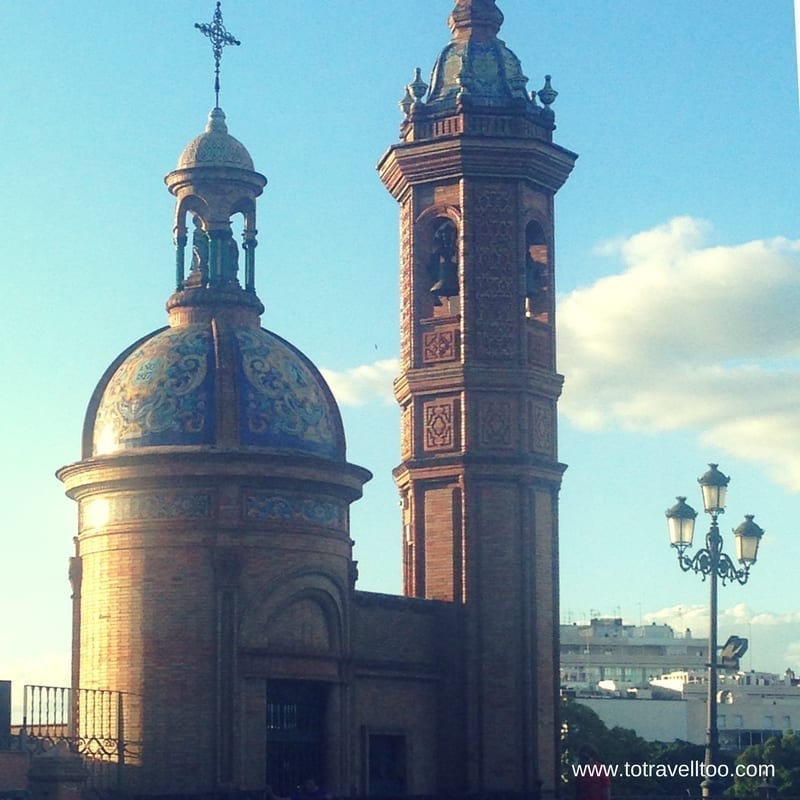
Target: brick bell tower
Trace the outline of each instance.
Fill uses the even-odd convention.
[[[453,37],[438,57],[428,87],[417,73],[400,104],[404,114],[400,143],[392,146],[377,165],[383,183],[400,204],[401,328],[401,373],[394,385],[402,420],[401,463],[394,472],[403,506],[404,591],[407,595],[461,603],[457,689],[443,701],[443,725],[457,733],[444,745],[449,761],[466,765],[453,790],[555,793],[558,783],[558,606],[557,499],[564,466],[557,459],[556,406],[563,379],[556,371],[554,309],[554,195],[570,174],[577,155],[553,143],[555,93],[547,76],[542,90],[528,94],[520,61],[497,36],[504,18],[493,0],[459,0],[448,20]]]

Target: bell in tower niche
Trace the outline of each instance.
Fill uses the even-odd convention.
[[[433,235],[433,244],[430,268],[431,277],[435,282],[431,287],[430,292],[437,297],[451,297],[459,294],[457,244],[457,230],[455,224],[449,220],[444,220],[436,228]]]

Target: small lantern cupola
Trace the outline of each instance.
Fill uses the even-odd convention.
[[[210,113],[205,132],[193,140],[184,148],[175,170],[166,175],[165,181],[170,191],[177,199],[175,215],[176,269],[176,293],[198,289],[222,291],[233,299],[242,288],[238,276],[238,247],[233,237],[232,218],[237,214],[243,215],[242,245],[245,254],[244,277],[244,292],[252,296],[248,303],[260,305],[255,295],[256,199],[262,192],[268,180],[254,169],[253,162],[245,146],[228,133],[225,115],[221,108],[215,107]],[[187,222],[191,216],[193,224],[190,271],[185,275],[185,250],[189,240]],[[174,301],[190,299],[173,297]]]
[[[169,190],[177,199],[174,230],[176,250],[176,292],[167,304],[169,309],[182,306],[208,305],[209,301],[250,306],[259,315],[264,309],[255,294],[256,201],[268,180],[255,170],[253,161],[244,145],[228,133],[225,114],[219,106],[220,85],[219,76],[223,47],[241,44],[224,26],[219,2],[217,2],[212,22],[194,24],[211,42],[215,65],[214,91],[215,101],[204,133],[194,139],[184,148],[175,170],[164,177]],[[239,249],[233,236],[232,219],[237,214],[243,215],[242,246],[245,252],[244,291],[239,280]],[[185,252],[188,242],[187,220],[191,215],[193,224],[190,273],[185,275]],[[209,299],[205,290],[211,290],[214,296]],[[200,295],[194,290],[204,290]]]

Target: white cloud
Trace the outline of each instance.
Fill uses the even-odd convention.
[[[598,252],[620,259],[620,272],[573,291],[561,300],[559,310],[559,365],[568,378],[560,410],[578,426],[588,429],[616,428],[650,432],[683,429],[696,430],[703,442],[726,450],[735,456],[757,462],[788,489],[800,491],[800,301],[800,242],[779,238],[728,246],[703,246],[712,231],[707,222],[681,216],[658,228],[601,245]]]
[[[785,661],[789,664],[800,664],[800,640],[787,643],[785,651]],[[795,672],[799,673],[800,671],[795,668]]]
[[[336,371],[328,369],[320,369],[340,405],[351,406],[360,406],[376,400],[388,403],[394,402],[392,383],[399,373],[399,359],[383,359],[370,364],[358,366],[344,371]]]

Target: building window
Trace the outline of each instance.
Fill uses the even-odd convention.
[[[323,743],[325,688],[320,684],[307,681],[267,681],[266,783],[271,786],[274,793],[283,797],[296,794],[299,787],[312,780],[321,787],[325,786]]]

